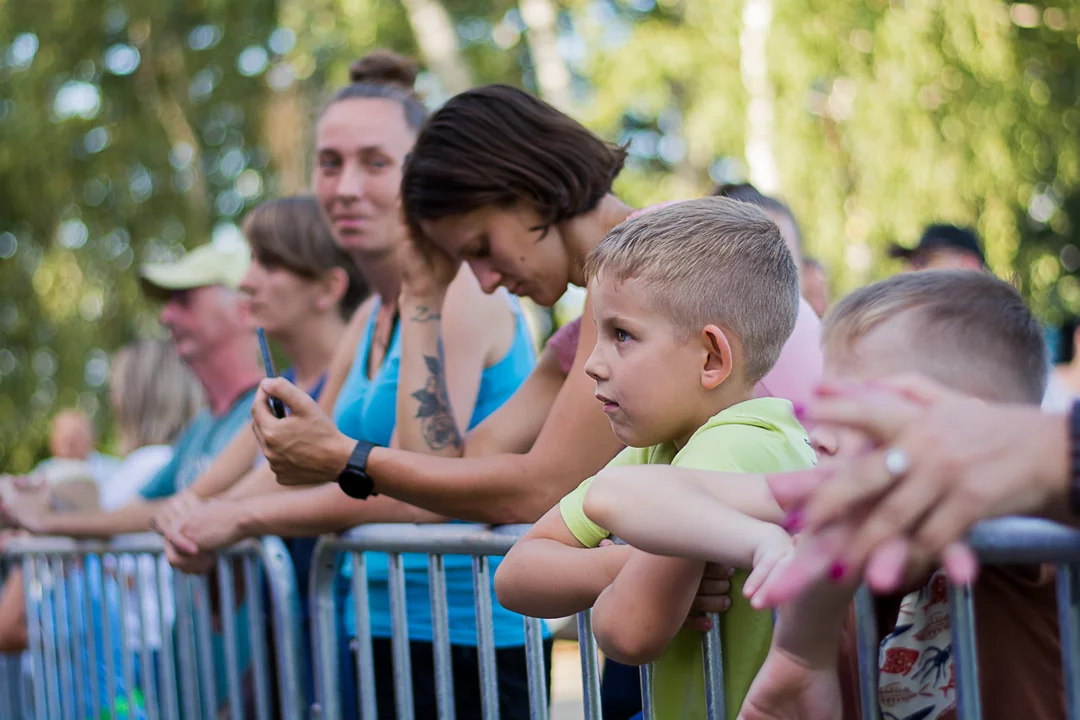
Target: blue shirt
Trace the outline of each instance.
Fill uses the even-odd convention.
[[[396,326],[382,365],[372,379],[367,376],[376,311],[374,310],[358,345],[350,372],[343,386],[334,410],[335,420],[342,432],[351,437],[388,446],[394,433],[401,355],[401,339]],[[472,428],[493,412],[514,393],[535,365],[535,352],[520,306],[512,299],[516,321],[515,336],[510,350],[500,361],[483,371],[476,404],[468,426]],[[451,644],[476,646],[476,623],[472,579],[471,557],[447,555],[445,561],[448,613]],[[409,640],[432,641],[432,616],[426,554],[403,554],[405,573]],[[391,636],[387,559],[386,554],[370,552],[365,554],[367,568],[371,630],[373,637],[387,638]],[[523,617],[501,607],[496,600],[492,581],[489,591],[492,601],[496,647],[518,646],[524,643]],[[345,609],[345,628],[353,636],[356,631],[353,599],[350,594]],[[491,558],[490,567],[492,580],[500,558]],[[344,563],[342,574],[351,575],[351,563]]]
[[[171,461],[139,491],[145,500],[156,500],[168,497],[190,486],[211,464],[216,457],[232,440],[238,431],[250,421],[250,411],[255,392],[254,387],[237,398],[225,413],[215,418],[207,407],[199,412],[183,431],[173,446],[174,451]]]

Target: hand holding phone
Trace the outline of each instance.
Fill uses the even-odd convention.
[[[256,331],[267,377],[272,378],[276,377],[276,371],[274,367],[267,340],[263,328],[259,327]],[[286,411],[283,402],[279,399],[274,397],[270,397],[269,402],[271,410],[275,417],[282,419],[286,417]]]

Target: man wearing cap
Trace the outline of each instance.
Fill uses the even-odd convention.
[[[915,248],[908,248],[894,243],[889,250],[890,257],[904,259],[911,270],[986,270],[985,257],[977,234],[972,228],[943,224],[935,224],[927,227]]]
[[[180,356],[187,362],[204,387],[209,405],[193,418],[174,444],[172,460],[140,490],[140,498],[113,512],[87,512],[41,515],[14,497],[5,498],[5,514],[27,530],[41,534],[99,537],[150,530],[150,521],[160,502],[193,482],[250,419],[250,410],[256,385],[262,377],[255,335],[247,320],[246,304],[236,290],[246,271],[249,258],[246,248],[231,252],[209,244],[193,250],[174,263],[146,263],[140,271],[144,292],[164,302],[160,318]]]

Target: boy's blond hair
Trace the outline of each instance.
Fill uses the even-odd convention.
[[[1039,404],[1044,396],[1048,367],[1047,350],[1041,326],[1017,291],[1009,284],[986,273],[972,270],[929,270],[898,275],[850,293],[831,308],[823,320],[823,344],[827,351],[850,346],[887,321],[905,321],[905,349],[914,357],[911,369],[973,396],[992,401]]]
[[[649,285],[649,301],[689,338],[711,323],[734,332],[744,348],[746,381],[756,383],[772,369],[795,326],[799,304],[798,270],[776,225],[757,206],[720,197],[709,197],[676,204],[645,213],[614,227],[588,255],[584,269],[587,280],[602,275],[617,282],[633,278]]]

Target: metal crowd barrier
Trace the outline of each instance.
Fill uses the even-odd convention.
[[[81,541],[57,537],[21,538],[8,542],[5,558],[22,566],[28,626],[31,694],[25,712],[1,715],[5,718],[29,717],[45,720],[110,717],[114,720],[177,720],[258,717],[304,718],[306,701],[301,686],[299,599],[291,558],[279,537],[241,543],[219,554],[215,575],[188,575],[172,571],[164,559],[162,540],[155,534],[118,536],[110,541]],[[271,665],[266,643],[267,625],[263,597],[264,574],[271,599],[278,703],[271,702]],[[210,587],[217,584],[218,619],[215,623]],[[215,687],[220,666],[224,665],[225,688]],[[250,656],[250,674],[243,667],[244,655]],[[237,583],[234,567],[240,565],[242,584]],[[6,666],[0,682],[9,682]]]
[[[361,720],[375,720],[377,716],[366,572],[363,551],[387,552],[388,558],[396,709],[398,718],[413,718],[409,640],[405,602],[405,573],[401,557],[402,553],[427,553],[433,624],[433,644],[437,708],[441,720],[455,717],[444,563],[445,555],[471,555],[477,621],[482,714],[485,720],[498,720],[499,708],[491,606],[489,556],[504,556],[516,540],[528,530],[528,525],[489,526],[457,523],[429,525],[376,524],[356,528],[340,536],[323,536],[313,553],[310,589],[316,678],[314,716],[323,720],[340,720],[342,692],[337,657],[335,582],[342,554],[350,555],[359,657],[356,664],[358,703]],[[530,719],[548,719],[548,703],[542,643],[542,620],[524,618]],[[583,685],[585,720],[600,720],[600,668],[596,642],[591,630],[591,610],[577,614]],[[703,641],[707,714],[710,720],[725,720],[721,648],[718,617],[713,614],[713,629]],[[645,719],[654,717],[651,698],[651,667],[642,667],[642,696]]]
[[[968,541],[982,564],[1032,564],[1051,563],[1057,566],[1058,613],[1067,714],[1068,720],[1080,720],[1080,580],[1080,530],[1036,518],[1008,517],[979,523],[972,531]],[[949,607],[956,686],[958,720],[979,720],[982,716],[979,688],[975,630],[975,615],[971,587],[949,586]],[[864,720],[878,720],[881,716],[878,698],[878,639],[874,606],[869,590],[864,585],[856,595],[856,618],[862,716]]]

